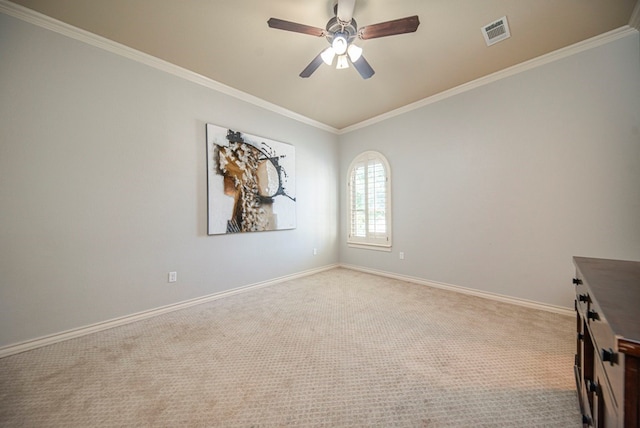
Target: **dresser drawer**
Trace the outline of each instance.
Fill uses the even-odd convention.
[[[606,378],[611,388],[611,393],[616,406],[624,400],[624,355],[618,351],[617,346],[616,337],[613,332],[596,299],[594,299],[590,304],[588,319],[588,327],[591,333],[594,347],[595,360],[600,362]]]
[[[576,277],[572,280],[575,285],[575,289],[576,297],[575,296],[576,308],[575,308],[585,319],[589,308],[590,298],[589,291],[587,285],[583,281],[581,277],[579,272],[576,272]]]
[[[593,398],[594,404],[594,416],[598,423],[598,427],[615,428],[622,426],[619,420],[619,414],[620,410],[612,395],[612,391],[607,381],[607,375],[602,373],[602,366],[596,366],[595,377],[596,384]]]

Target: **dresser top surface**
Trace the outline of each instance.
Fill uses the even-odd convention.
[[[583,281],[590,289],[592,296],[597,302],[615,335],[630,341],[640,343],[640,262],[579,257],[574,257],[574,264],[581,275]]]

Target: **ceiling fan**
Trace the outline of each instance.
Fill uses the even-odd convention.
[[[406,33],[415,32],[420,23],[417,15],[362,27],[358,28],[353,15],[356,0],[339,0],[334,9],[335,16],[328,21],[325,29],[320,28],[274,18],[268,20],[269,27],[288,31],[301,33],[319,37],[325,37],[331,45],[315,57],[304,70],[300,73],[300,77],[309,78],[323,62],[332,66],[335,57],[337,57],[337,69],[349,68],[349,62],[354,66],[364,80],[370,78],[375,72],[362,55],[362,49],[353,43],[356,38],[364,40]]]

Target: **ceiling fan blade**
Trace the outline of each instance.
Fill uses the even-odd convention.
[[[370,65],[365,59],[364,56],[360,56],[357,60],[352,63],[363,79],[367,79],[373,76],[375,72]]]
[[[307,78],[311,76],[322,63],[324,62],[322,58],[322,53],[320,53],[314,58],[300,74],[299,76],[303,78]]]
[[[415,32],[419,25],[419,20],[417,15],[408,17],[362,27],[358,32],[358,36],[363,40],[388,36],[413,32]]]
[[[349,23],[352,19],[356,0],[339,0],[337,6],[337,10],[336,14],[339,21]]]
[[[295,32],[300,33],[321,37],[326,36],[326,30],[319,28],[297,23],[279,19],[275,18],[269,18],[268,23],[269,27],[272,28]]]

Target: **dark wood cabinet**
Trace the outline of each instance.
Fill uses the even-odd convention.
[[[576,342],[575,375],[584,427],[608,427],[640,428],[640,262],[574,257],[576,275],[573,281],[576,292],[575,304],[577,337]]]

